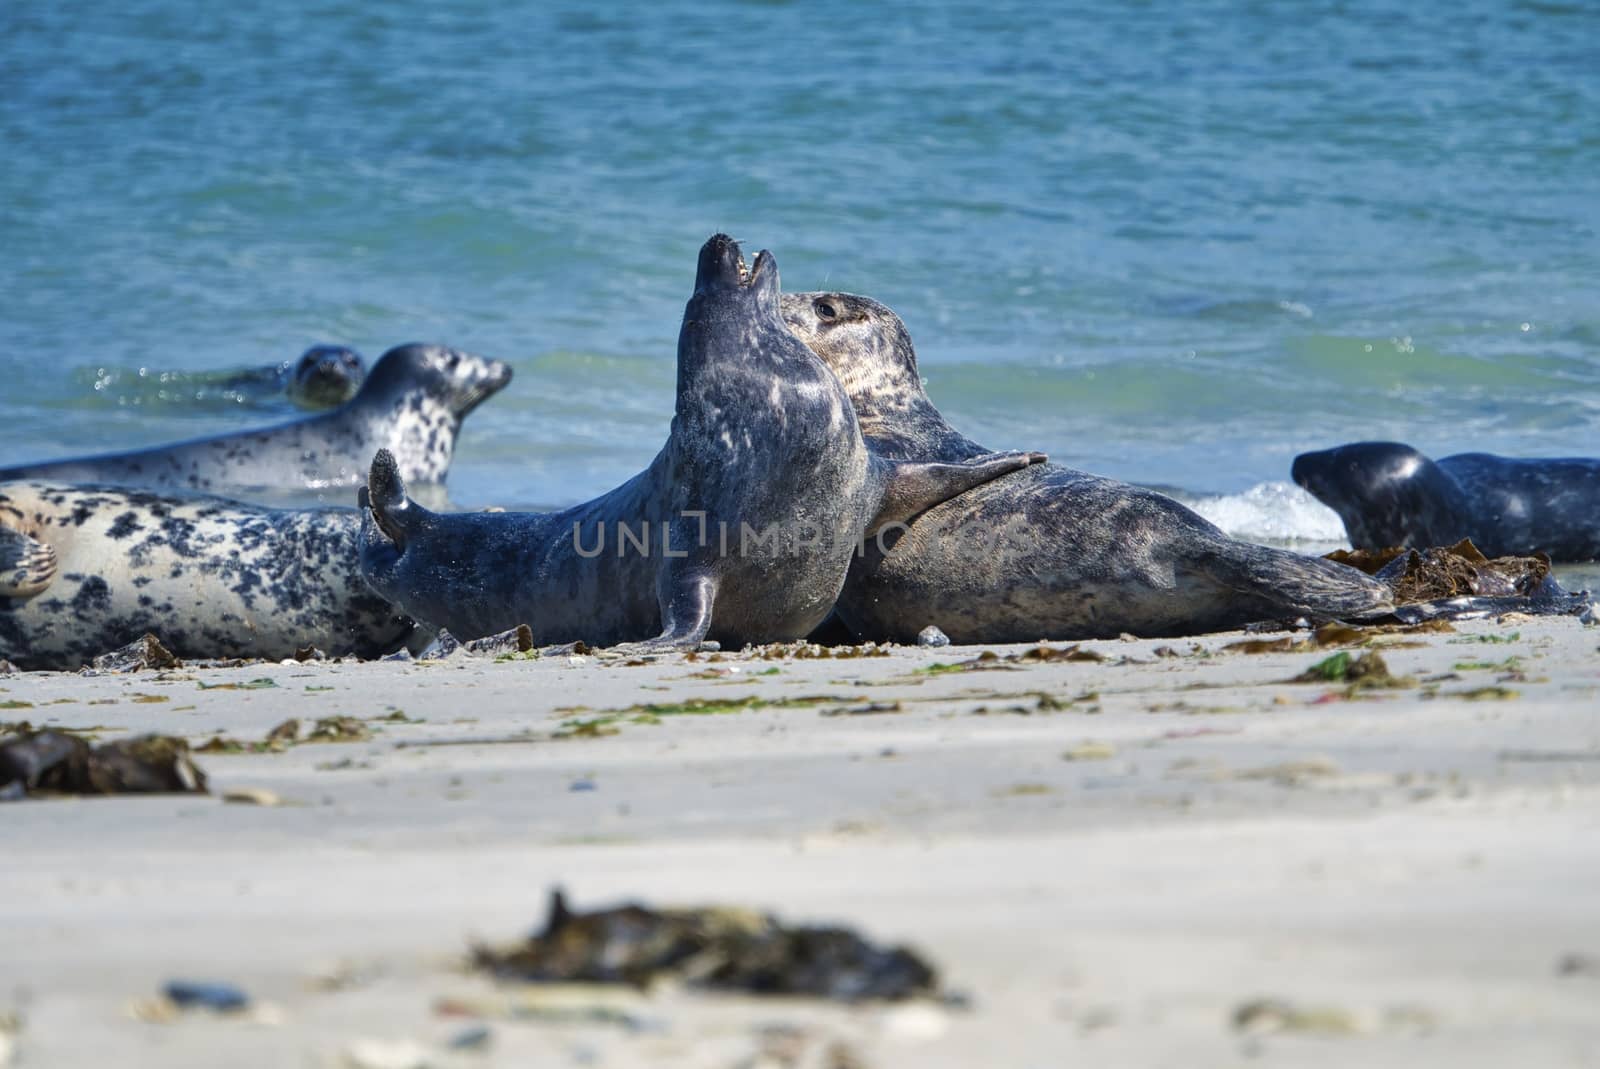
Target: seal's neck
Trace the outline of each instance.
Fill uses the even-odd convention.
[[[878,354],[869,360],[855,360],[834,369],[853,405],[863,437],[874,451],[886,459],[924,461],[959,461],[990,452],[951,427],[926,393],[917,369],[915,353],[908,335],[903,328],[893,335],[891,352]]]

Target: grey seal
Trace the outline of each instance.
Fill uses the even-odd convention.
[[[870,539],[852,566],[836,611],[857,637],[912,642],[926,626],[935,625],[957,643],[1179,635],[1234,628],[1256,621],[1307,616],[1325,618],[1384,611],[1392,606],[1387,588],[1348,566],[1235,540],[1179,503],[1153,491],[1051,464],[1016,472],[931,509],[893,536]],[[832,368],[848,392],[869,445],[887,458],[955,462],[986,451],[948,425],[923,388],[910,335],[895,312],[871,298],[841,293],[783,294],[782,310],[790,329]]]
[[[537,644],[581,640],[600,646],[639,642],[644,648],[691,647],[706,639],[731,644],[799,639],[827,617],[863,532],[907,518],[970,487],[1045,459],[1030,453],[974,455],[949,462],[892,462],[873,455],[864,443],[848,398],[830,371],[786,329],[778,313],[779,278],[775,258],[763,250],[748,272],[737,242],[719,233],[704,244],[679,336],[675,412],[667,442],[647,470],[598,499],[558,513],[434,514],[408,500],[392,458],[378,453],[360,502],[367,511],[361,569],[375,590],[417,619],[466,639],[529,624]]]
[[[367,372],[363,358],[356,350],[340,345],[313,345],[292,363],[279,365],[271,381],[277,383],[288,400],[298,407],[314,411],[334,408],[353,398],[365,380]]]
[[[142,367],[134,371],[100,367],[87,376],[96,395],[118,405],[149,407],[159,405],[196,409],[329,410],[349,400],[357,393],[368,372],[364,360],[358,351],[342,345],[318,344],[306,349],[298,358],[261,366],[218,370],[161,370]]]
[[[1600,460],[1580,458],[1513,459],[1484,453],[1457,454],[1434,461],[1407,445],[1391,442],[1361,442],[1296,456],[1291,469],[1292,479],[1340,515],[1352,544],[1359,549],[1448,545],[1467,537],[1489,557],[1546,555],[1554,561],[1575,562],[1600,559]]]
[[[0,483],[0,657],[30,669],[73,669],[150,631],[180,656],[285,658],[310,645],[334,655],[378,656],[411,639],[415,627],[366,586],[358,569],[359,515],[351,509],[272,509],[201,496],[186,497],[115,488],[88,488],[36,482]]]
[[[334,410],[269,427],[131,451],[24,465],[0,470],[0,481],[23,479],[230,494],[253,491],[318,490],[361,485],[374,450],[385,447],[394,454],[406,479],[442,484],[448,470],[461,420],[478,405],[509,382],[512,370],[503,363],[440,346],[411,344],[392,348],[380,358],[354,398]]]

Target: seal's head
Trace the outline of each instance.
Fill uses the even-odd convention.
[[[426,400],[442,406],[457,420],[462,419],[482,402],[508,384],[513,370],[505,363],[442,346],[421,344],[408,344],[389,349],[375,364],[357,399],[371,398],[387,404],[402,396]]]
[[[730,314],[749,315],[753,310],[776,316],[779,287],[778,269],[774,258],[766,249],[757,254],[753,267],[747,269],[739,244],[726,234],[715,234],[703,245],[699,255],[694,293],[685,316],[692,319],[707,319]]]
[[[1470,508],[1462,488],[1430,459],[1405,444],[1389,442],[1362,442],[1297,456],[1290,470],[1293,480],[1340,515],[1352,544],[1358,548],[1379,549],[1406,546],[1445,545],[1470,536]]]
[[[287,389],[290,399],[299,406],[312,409],[335,408],[356,395],[366,376],[366,370],[362,357],[354,349],[333,345],[316,345],[306,350],[290,368]]]
[[[779,309],[788,328],[825,362],[839,379],[859,409],[866,398],[883,399],[897,395],[908,396],[923,394],[912,340],[900,317],[886,305],[867,297],[839,292],[782,293]]]

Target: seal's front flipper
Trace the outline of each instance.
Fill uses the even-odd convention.
[[[58,570],[58,557],[53,547],[11,528],[0,526],[0,597],[23,599],[30,598],[44,591],[54,579]]]
[[[885,465],[885,488],[876,513],[868,524],[864,534],[870,537],[886,524],[907,523],[921,513],[978,486],[1031,465],[1045,462],[1048,458],[1044,453],[1012,451],[981,455],[959,463],[939,462],[877,461]]]
[[[613,652],[634,653],[661,652],[672,650],[693,650],[701,647],[710,628],[716,589],[715,579],[703,573],[687,572],[665,577],[660,594],[663,630],[658,637],[645,641],[625,643],[612,647]]]
[[[369,473],[368,484],[358,490],[358,505],[370,516],[384,536],[393,542],[396,550],[403,552],[409,530],[413,530],[431,514],[409,500],[393,454],[388,449],[380,449],[375,455]]]

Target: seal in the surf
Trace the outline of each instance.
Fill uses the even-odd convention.
[[[367,374],[364,360],[356,350],[340,345],[318,344],[307,349],[298,358],[255,367],[197,370],[165,370],[142,367],[135,372],[103,367],[94,369],[92,381],[95,395],[120,406],[144,407],[165,406],[189,410],[240,409],[324,411],[346,402],[357,393]]]
[[[29,481],[0,484],[0,658],[29,669],[71,669],[153,631],[178,656],[286,658],[311,645],[331,655],[377,656],[392,651],[411,636],[415,628],[365,585],[358,571],[359,515],[350,509],[278,510],[205,497],[165,496],[145,491],[76,487]]]
[[[366,367],[360,354],[351,348],[334,345],[317,345],[307,349],[295,362],[279,366],[277,378],[286,397],[296,406],[309,410],[326,410],[344,403],[355,396],[366,377]]]
[[[1327,618],[1389,609],[1389,590],[1351,567],[1235,540],[1174,500],[1158,493],[1052,464],[1034,467],[976,488],[921,515],[895,538],[868,539],[865,553],[853,563],[836,611],[857,637],[912,642],[926,626],[935,625],[957,643],[1190,634],[1300,616]],[[894,311],[869,298],[839,293],[783,294],[782,309],[789,327],[833,369],[849,394],[866,440],[876,453],[903,460],[957,462],[986,451],[948,425],[923,389],[910,336]]]
[[[1340,515],[1352,544],[1359,549],[1448,545],[1467,537],[1489,557],[1544,554],[1556,561],[1588,561],[1600,558],[1600,460],[1580,458],[1513,459],[1482,453],[1457,454],[1434,461],[1407,445],[1390,442],[1361,442],[1297,456],[1291,470],[1293,480]]]
[[[406,479],[441,484],[447,473],[462,418],[511,379],[511,369],[503,363],[440,346],[412,344],[391,349],[380,358],[355,397],[332,411],[273,426],[132,451],[22,465],[0,471],[0,480],[26,479],[171,490],[236,494],[254,491],[316,490],[361,485],[374,450],[389,448]]]
[[[393,458],[379,452],[360,500],[368,514],[361,568],[374,589],[415,618],[466,639],[528,623],[538,644],[580,640],[599,646],[636,642],[652,648],[691,647],[707,639],[729,645],[803,638],[828,614],[862,534],[913,515],[976,485],[1044,459],[1039,453],[974,454],[951,461],[888,462],[868,452],[847,396],[828,369],[786,329],[778,312],[779,281],[776,260],[763,250],[748,272],[737,243],[720,233],[705,243],[680,332],[675,413],[668,441],[648,469],[603,497],[560,513],[434,514],[408,500]]]

